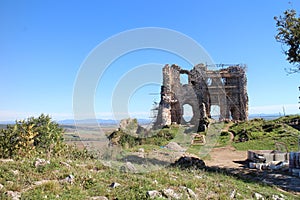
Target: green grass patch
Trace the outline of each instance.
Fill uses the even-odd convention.
[[[50,160],[51,163],[49,167],[45,167],[42,171],[36,169],[30,160],[15,161],[10,163],[1,163],[0,168],[1,173],[0,182],[4,187],[0,192],[1,199],[8,199],[5,193],[7,190],[20,191],[22,199],[86,199],[97,196],[105,196],[109,199],[147,199],[146,194],[148,190],[159,190],[171,188],[177,193],[182,193],[182,186],[192,189],[197,195],[198,199],[229,199],[231,193],[234,189],[240,196],[235,197],[238,199],[252,199],[254,193],[261,193],[267,200],[274,195],[284,194],[286,199],[293,199],[297,198],[293,194],[280,191],[273,187],[232,176],[219,172],[209,172],[201,170],[183,170],[176,168],[163,168],[159,170],[141,174],[122,173],[117,170],[105,167],[97,160],[87,160],[83,159],[70,162],[70,167],[58,163],[67,161],[58,157]],[[61,180],[70,174],[74,175],[75,178],[73,184],[61,182]],[[121,184],[119,187],[111,188],[109,186],[113,181]],[[36,186],[34,182],[44,180],[52,180]],[[14,170],[18,170],[18,176],[12,174]]]
[[[234,124],[229,129],[234,135],[234,142],[232,145],[238,150],[250,150],[248,149],[257,150],[271,150],[276,149],[276,144],[280,143],[289,151],[298,151],[298,137],[300,137],[300,132],[289,125],[290,122],[296,119],[300,118],[297,114],[296,116],[292,116],[282,117],[278,119],[268,121],[263,119],[255,119],[247,121]]]

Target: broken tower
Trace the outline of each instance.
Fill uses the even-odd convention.
[[[174,64],[172,66],[166,65],[163,69],[163,82],[161,88],[161,100],[158,108],[158,112],[155,124],[156,127],[170,125],[173,123],[180,124],[184,124],[188,123],[199,126],[201,130],[207,118],[211,117],[211,110],[212,106],[219,106],[219,119],[222,120],[226,119],[239,120],[247,120],[248,116],[248,107],[247,80],[245,70],[245,66],[239,65],[232,65],[216,70],[209,70],[205,64],[198,64],[191,70],[186,70]],[[193,115],[190,121],[186,122],[183,117],[183,111],[185,103],[192,107]],[[183,73],[188,77],[188,83],[181,83],[180,78]]]

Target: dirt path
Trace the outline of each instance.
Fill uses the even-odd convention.
[[[212,149],[212,150],[210,153],[210,159],[206,160],[205,161],[206,165],[210,167],[216,166],[219,167],[234,168],[238,168],[242,167],[242,165],[236,162],[243,161],[245,161],[247,158],[247,152],[245,151],[238,151],[233,148],[235,147],[227,146],[226,147],[216,148]]]
[[[247,167],[245,167],[245,161],[247,158],[247,151],[238,151],[234,149],[234,148],[230,146],[225,146],[227,147],[215,148],[210,152],[210,159],[205,160],[205,164],[211,169],[217,169],[224,172],[236,175],[236,176],[246,178],[251,180],[265,183],[269,185],[275,185],[284,190],[293,192],[296,194],[300,194],[300,178],[295,176],[291,176],[290,173],[286,172],[279,171],[265,170],[250,169]]]

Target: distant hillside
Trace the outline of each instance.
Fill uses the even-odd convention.
[[[119,120],[107,119],[95,119],[97,120],[91,119],[85,119],[83,120],[76,120],[76,123],[79,124],[94,124],[95,122],[99,124],[108,125],[118,125],[120,121]],[[57,122],[60,124],[75,124],[75,121],[72,119],[65,119],[67,120],[61,120]],[[151,123],[151,120],[149,119],[137,119],[140,125],[141,124],[147,124]]]
[[[91,119],[86,119],[82,120],[76,120],[76,123],[79,124],[91,124],[95,123],[104,124],[118,124],[119,122],[115,120],[107,119],[95,119],[97,120]],[[57,122],[60,124],[75,124],[75,120],[73,119],[65,119],[67,120],[61,120]]]

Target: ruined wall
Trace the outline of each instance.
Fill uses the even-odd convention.
[[[212,104],[220,107],[220,119],[246,120],[248,117],[248,106],[247,81],[244,67],[238,66],[232,66],[218,70],[208,70],[206,66],[201,64],[195,66],[192,70],[185,70],[176,65],[171,66],[167,65],[163,68],[163,84],[161,87],[161,100],[159,105],[157,118],[155,126],[162,126],[169,125],[173,123],[182,124],[186,123],[183,117],[183,106],[188,103],[193,109],[193,117],[189,123],[201,127],[205,118],[210,116]],[[188,77],[188,84],[181,84],[180,79],[180,74],[186,74]]]

